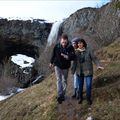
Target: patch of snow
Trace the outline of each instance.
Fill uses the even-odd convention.
[[[0,101],[2,101],[16,94],[17,93],[24,91],[24,89],[18,88],[17,87],[17,92],[15,93],[11,93],[11,94],[6,96],[0,95]]]
[[[27,55],[18,54],[16,55],[11,56],[11,61],[19,66],[20,66],[20,68],[32,67],[34,65],[32,65],[35,61],[35,59],[31,57],[25,56]]]
[[[24,91],[24,89],[20,88],[18,88],[17,91],[18,93]]]
[[[13,94],[12,92],[11,94],[6,96],[0,95],[0,101],[2,101],[14,95]]]
[[[0,96],[0,101],[1,101],[6,99],[6,96]]]
[[[39,23],[44,24],[46,22],[42,21],[39,21]]]
[[[25,74],[29,74],[29,72],[26,72],[24,69],[23,73]]]
[[[32,83],[33,84],[37,82],[38,80],[43,78],[45,76],[41,75],[37,77]]]
[[[85,120],[92,120],[94,119],[90,116]]]

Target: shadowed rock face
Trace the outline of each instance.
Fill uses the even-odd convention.
[[[1,63],[5,61],[3,60],[7,60],[11,57],[10,56],[17,54],[22,54],[35,58],[39,57],[39,48],[36,46],[28,44],[16,42],[9,41],[5,41],[3,45],[2,43],[3,48],[0,52],[1,52],[0,57],[0,61]]]
[[[77,11],[64,21],[62,27],[63,32],[68,34],[70,39],[70,40],[75,37],[78,36],[82,37],[83,38],[92,46],[96,48],[100,48],[101,46],[110,44],[114,40],[120,35],[120,9],[115,7],[116,6],[115,4],[117,3],[113,2],[106,5],[101,8],[85,8]]]
[[[0,46],[1,46],[0,50],[1,54],[0,58],[10,57],[10,56],[18,53],[25,54],[32,57],[39,57],[39,49],[42,52],[44,50],[44,46],[46,46],[47,40],[52,24],[50,23],[46,23],[43,21],[38,20],[34,20],[33,22],[29,20],[25,21],[19,20],[12,20],[8,21],[7,19],[0,19]]]

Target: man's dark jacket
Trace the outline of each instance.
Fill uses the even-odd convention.
[[[62,47],[60,43],[59,43],[57,44],[56,44],[53,50],[52,57],[51,58],[51,62],[50,60],[51,64],[53,64],[58,67],[62,69],[68,69],[70,67],[72,59],[73,61],[75,57],[75,52],[73,47],[69,42],[64,49],[63,47]],[[66,59],[62,56],[61,57],[61,53],[68,55],[68,60]]]

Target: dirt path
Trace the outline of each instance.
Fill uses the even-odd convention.
[[[74,90],[73,89],[73,79],[71,74],[69,74],[68,81],[68,85],[67,90],[66,99],[62,104],[58,104],[58,120],[85,120],[87,119],[83,118],[84,112],[87,113],[85,112],[89,113],[88,116],[91,116],[90,110],[91,112],[91,107],[87,105],[86,101],[84,101],[82,105],[80,104],[78,104],[78,100],[74,99],[71,98],[72,95]]]

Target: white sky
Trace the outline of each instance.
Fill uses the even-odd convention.
[[[69,15],[70,15],[79,9],[80,9],[84,7],[97,7],[102,5],[110,1],[111,0],[75,0],[77,1],[69,0],[43,0],[45,1],[39,0],[4,0],[0,0],[0,17],[6,18],[11,17],[17,18],[15,17],[24,18],[22,19],[33,17],[31,18],[38,19],[43,19],[51,21],[61,20],[61,19],[69,17]]]

